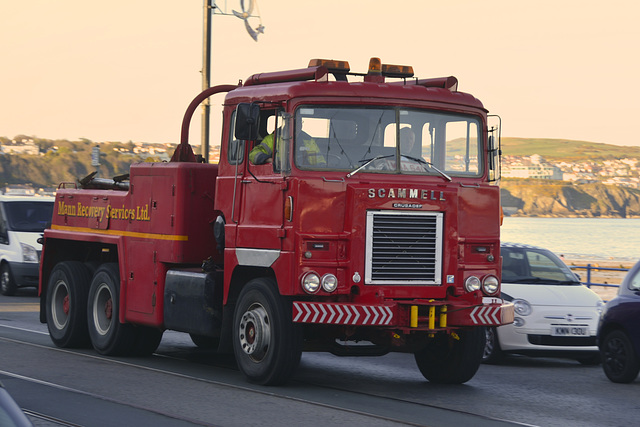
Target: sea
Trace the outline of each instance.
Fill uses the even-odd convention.
[[[640,219],[600,218],[543,218],[521,217],[505,217],[501,229],[501,241],[505,242],[520,243],[543,247],[550,250],[559,256],[563,254],[566,258],[592,260],[617,260],[634,262],[640,260]]]

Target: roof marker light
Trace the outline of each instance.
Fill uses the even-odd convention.
[[[311,59],[309,63],[308,67],[313,67],[322,66],[326,68],[330,72],[339,72],[346,73],[350,71],[350,64],[346,61],[337,60],[317,59]]]
[[[382,64],[381,69],[383,75],[388,77],[403,78],[408,78],[414,75],[413,67],[411,66],[402,65]]]
[[[375,57],[371,57],[369,62],[368,73],[371,74],[380,74],[382,71],[382,66],[380,58]]]

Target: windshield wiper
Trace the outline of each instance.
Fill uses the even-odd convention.
[[[395,157],[395,153],[390,155],[383,155],[377,156],[373,158],[365,160],[360,160],[365,162],[365,163],[346,175],[347,178],[349,178],[357,173],[366,167],[374,161],[386,158]]]
[[[402,157],[412,160],[416,162],[427,166],[427,167],[432,169],[439,173],[445,179],[450,182],[452,181],[452,178],[447,174],[442,171],[436,167],[431,163],[424,160],[424,159],[403,154]]]

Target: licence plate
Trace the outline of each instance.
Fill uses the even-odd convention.
[[[588,326],[561,325],[552,325],[551,328],[551,336],[589,336]]]

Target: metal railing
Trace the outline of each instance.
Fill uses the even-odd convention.
[[[586,280],[581,280],[583,284],[589,288],[592,286],[596,286],[618,288],[620,284],[599,283],[591,281],[592,271],[613,271],[626,272],[630,270],[627,268],[616,268],[593,266],[588,264],[585,266],[568,266],[573,270],[586,270]]]

